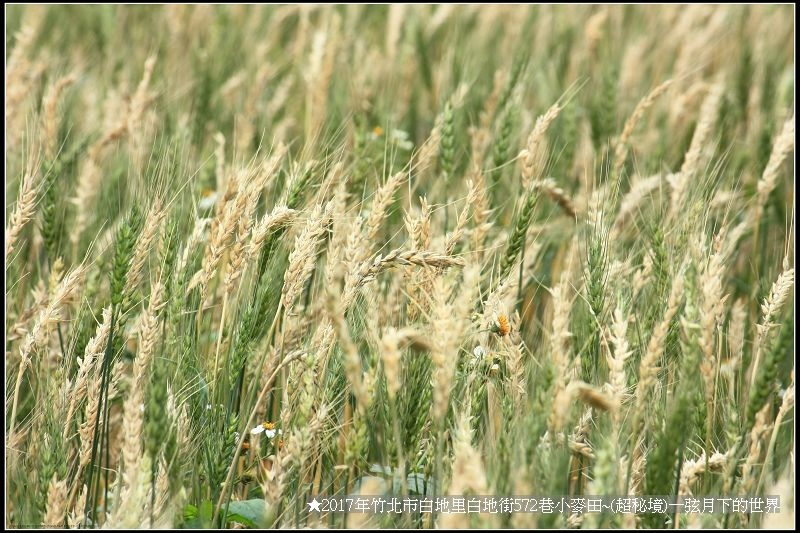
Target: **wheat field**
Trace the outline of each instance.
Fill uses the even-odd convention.
[[[6,6],[5,495],[6,527],[205,528],[784,528],[794,524],[794,7],[789,5],[693,5],[473,6],[469,5]],[[355,513],[312,510],[310,497],[355,495],[430,496],[511,495],[589,496],[780,497],[780,512],[671,513]]]

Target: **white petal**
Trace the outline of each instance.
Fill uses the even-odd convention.
[[[204,210],[212,207],[216,203],[218,195],[214,192],[202,198],[201,199],[198,204],[199,208]]]
[[[257,426],[251,430],[251,434],[255,435],[264,432],[264,428],[262,425],[258,425],[260,426]]]
[[[265,435],[270,439],[274,438],[276,434],[276,431],[273,429],[269,430],[267,430],[265,431]]]

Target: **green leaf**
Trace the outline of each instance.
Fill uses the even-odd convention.
[[[229,513],[226,517],[226,521],[229,523],[233,522],[237,522],[248,527],[252,528],[256,528],[257,524],[250,519],[244,516],[237,513]]]
[[[226,520],[229,522],[233,521],[238,522],[249,527],[257,527],[263,522],[266,511],[266,505],[264,499],[251,499],[244,501],[232,501],[229,506]]]
[[[189,504],[185,507],[184,512],[184,516],[185,520],[189,521],[192,520],[197,517],[197,507],[193,505]]]
[[[185,522],[184,527],[190,529],[201,529],[210,528],[212,524],[213,512],[213,505],[210,500],[206,500],[201,503],[199,508],[190,504],[184,508],[184,514]]]

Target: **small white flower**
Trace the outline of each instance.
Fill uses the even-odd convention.
[[[397,129],[393,129],[392,132],[392,137],[396,139],[401,141],[408,140],[409,136],[410,135],[406,132],[402,130]]]
[[[395,129],[391,131],[391,136],[398,148],[405,150],[411,150],[414,146],[412,142],[408,140],[409,136],[407,132],[400,130]]]
[[[479,345],[474,348],[473,353],[474,357],[478,359],[479,359],[485,356],[485,349],[481,346]]]
[[[198,207],[202,210],[209,209],[214,206],[217,201],[218,197],[218,193],[216,191],[212,191],[207,193],[203,195],[198,204]]]
[[[283,433],[281,429],[276,429],[274,423],[265,422],[255,427],[251,430],[251,434],[255,435],[259,434],[264,433],[268,439],[273,439],[276,435],[280,435]]]

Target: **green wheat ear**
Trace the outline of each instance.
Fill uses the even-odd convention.
[[[497,197],[499,193],[498,189],[499,183],[504,173],[505,167],[510,158],[511,138],[513,134],[517,112],[513,105],[509,105],[502,115],[497,137],[492,147],[492,154],[491,159],[492,165],[489,173],[491,186],[493,190],[493,196]]]
[[[134,248],[143,221],[141,213],[137,207],[133,205],[117,233],[116,243],[110,281],[111,285],[111,302],[117,312],[121,312],[120,307],[126,295],[123,294],[127,274],[130,267]]]
[[[614,64],[603,68],[599,84],[599,89],[590,103],[589,115],[591,126],[592,140],[597,151],[611,139],[617,128],[617,97],[618,69]]]
[[[453,173],[455,145],[455,137],[454,114],[452,104],[448,101],[445,105],[442,115],[442,121],[440,151],[441,169],[443,178],[446,184],[450,183]]]
[[[175,269],[177,261],[179,244],[179,216],[177,210],[172,212],[166,222],[166,226],[162,232],[162,236],[160,245],[161,255],[159,259],[161,271],[164,276],[164,301],[170,303],[172,299],[175,289],[177,283]]]
[[[514,227],[506,248],[506,252],[500,264],[500,273],[498,277],[499,280],[504,280],[509,273],[511,269],[518,257],[525,241],[527,232],[533,218],[534,210],[538,200],[538,194],[534,188],[530,187],[526,194],[524,202],[515,220]]]
[[[757,375],[750,392],[745,414],[745,430],[749,431],[754,426],[756,415],[766,404],[771,394],[776,391],[780,383],[778,371],[787,355],[792,352],[792,337],[794,329],[793,319],[793,313],[789,313],[787,318],[781,326],[779,334],[774,338],[759,367]]]
[[[64,219],[66,207],[63,203],[62,196],[63,191],[62,184],[67,181],[74,168],[79,156],[83,154],[89,143],[89,137],[85,137],[79,141],[73,144],[67,151],[60,153],[45,172],[44,183],[44,191],[41,208],[42,212],[41,232],[44,245],[48,258],[52,262],[59,256],[61,241],[64,229]]]
[[[497,112],[502,112],[506,110],[506,106],[510,100],[515,88],[516,88],[526,69],[530,58],[528,50],[523,47],[515,56],[508,81],[501,94],[498,100]]]
[[[167,391],[168,361],[161,357],[153,359],[151,378],[147,393],[147,399],[145,407],[145,424],[144,428],[145,438],[145,448],[148,454],[152,458],[155,464],[164,445],[168,440],[170,430],[167,413]]]

